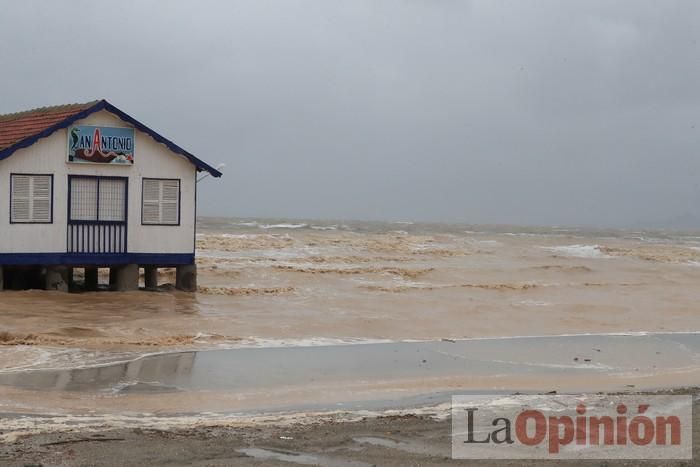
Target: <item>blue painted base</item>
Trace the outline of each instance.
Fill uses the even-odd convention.
[[[64,253],[0,253],[0,265],[14,266],[19,265],[53,265],[76,266],[101,266],[106,267],[114,265],[134,264],[162,266],[162,267],[194,264],[195,257],[192,253],[179,254],[141,253],[109,254],[86,254]]]

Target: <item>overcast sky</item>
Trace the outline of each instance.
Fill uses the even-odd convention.
[[[40,106],[104,98],[211,164],[226,163],[224,178],[200,182],[199,213],[260,217],[452,221],[514,224],[700,227],[700,1],[429,0],[67,1],[0,1],[0,114]]]

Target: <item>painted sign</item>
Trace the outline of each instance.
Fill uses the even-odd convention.
[[[68,129],[68,161],[78,163],[130,164],[134,164],[134,147],[135,137],[133,128],[123,128],[75,125]]]

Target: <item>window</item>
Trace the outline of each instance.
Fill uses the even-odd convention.
[[[126,178],[121,178],[70,176],[70,222],[88,222],[119,223],[126,221]]]
[[[142,190],[142,224],[147,225],[179,225],[180,221],[180,179],[152,179],[144,178]]]
[[[53,175],[48,175],[11,174],[11,202],[10,223],[52,223],[52,209]]]

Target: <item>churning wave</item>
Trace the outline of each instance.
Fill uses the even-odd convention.
[[[559,255],[572,257],[585,258],[610,258],[610,256],[602,252],[599,245],[581,245],[577,244],[575,245],[548,247],[541,247],[544,249],[555,253]]]

